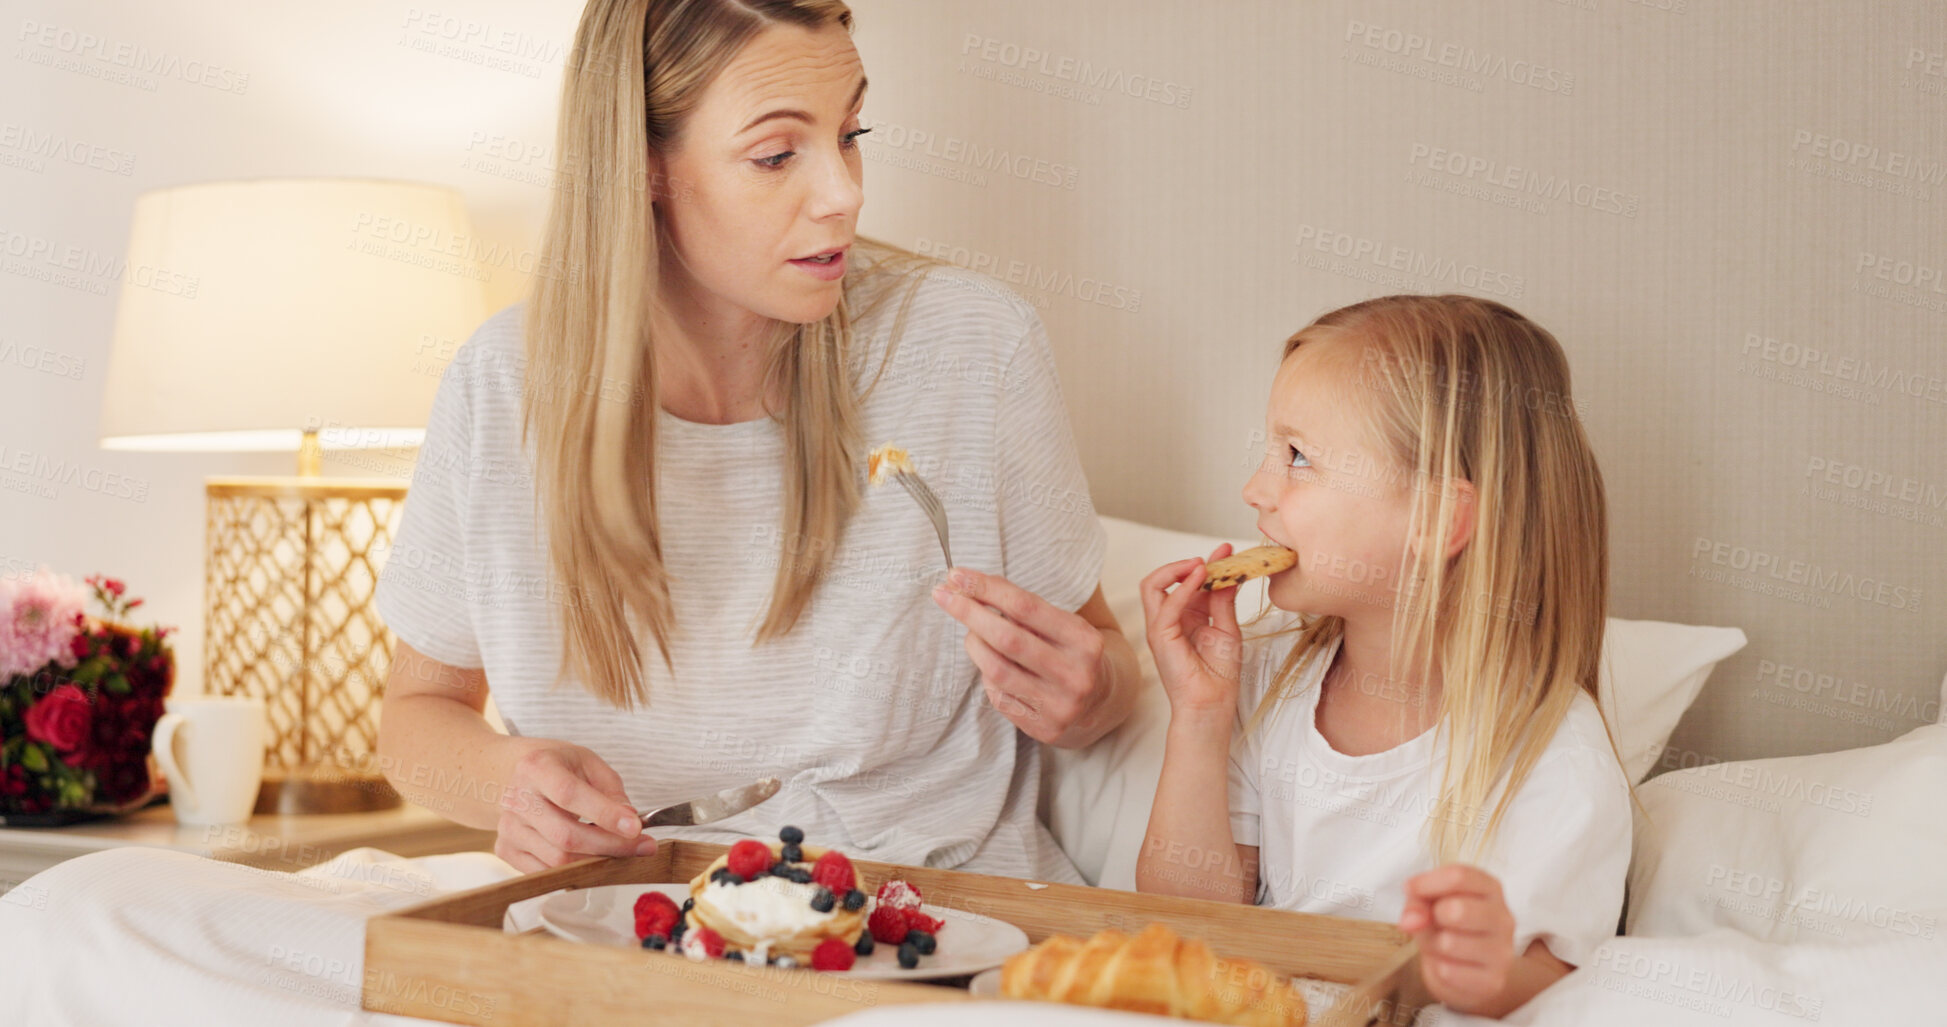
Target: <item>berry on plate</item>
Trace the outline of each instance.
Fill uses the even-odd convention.
[[[917,909],[922,903],[922,896],[918,888],[905,881],[896,879],[885,882],[879,889],[876,896],[878,905]]]
[[[925,914],[917,907],[903,909],[899,911],[906,921],[909,931],[920,931],[930,934],[937,934],[944,926],[943,921]]]
[[[682,945],[683,954],[694,960],[722,958],[726,949],[724,939],[715,930],[706,927],[687,932]]]
[[[855,961],[854,949],[841,938],[826,938],[815,949],[811,957],[811,967],[816,970],[827,971],[843,971],[851,969]]]
[[[850,860],[842,853],[836,850],[828,850],[817,859],[811,871],[813,882],[829,889],[835,897],[843,895],[856,886],[856,876]]]
[[[727,856],[727,866],[730,871],[747,880],[754,879],[770,870],[774,860],[771,850],[766,844],[753,839],[743,839],[732,845]]]
[[[661,892],[647,892],[637,898],[634,907],[634,923],[636,936],[639,940],[655,935],[668,936],[680,918],[680,911],[672,899]]]
[[[881,905],[875,909],[868,919],[868,929],[872,938],[879,943],[890,945],[898,945],[904,941],[909,930],[908,924],[903,910],[893,906]]]

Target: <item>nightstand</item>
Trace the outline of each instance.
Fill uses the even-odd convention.
[[[460,826],[425,808],[407,804],[391,809],[361,813],[255,816],[245,824],[205,827],[180,827],[168,805],[153,806],[129,815],[59,828],[0,828],[0,892],[4,892],[47,867],[76,856],[121,846],[153,846],[268,869],[293,872],[354,848],[372,846],[406,857],[472,850],[491,851],[495,833]]]

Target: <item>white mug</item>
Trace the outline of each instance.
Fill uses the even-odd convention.
[[[204,826],[243,823],[251,817],[261,783],[265,756],[266,719],[263,701],[245,697],[195,696],[165,700],[166,713],[157,721],[153,736],[153,750],[170,788],[170,802],[179,825]]]

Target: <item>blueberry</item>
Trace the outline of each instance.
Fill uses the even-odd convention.
[[[790,879],[796,883],[801,884],[808,884],[812,883],[812,876],[810,871],[800,867],[792,868]]]
[[[772,865],[769,871],[771,875],[782,878],[789,879],[792,871],[791,865],[781,860]]]
[[[686,898],[680,908],[680,914],[686,914],[694,907],[694,898]]]
[[[735,961],[740,963],[745,961],[745,954],[740,951],[733,950],[726,952],[724,957],[726,960]]]
[[[874,950],[874,940],[869,931],[861,933],[854,947],[855,953],[860,956],[870,956]]]
[[[747,883],[745,878],[741,875],[726,869],[722,871],[722,881],[729,885],[735,886]]]
[[[907,942],[913,945],[920,955],[932,955],[936,948],[936,939],[931,933],[918,930],[913,930],[908,933]]]
[[[804,839],[804,832],[796,826],[787,825],[781,829],[779,836],[781,841],[789,845],[800,845]]]
[[[651,934],[642,939],[641,946],[646,949],[657,950],[664,950],[668,943],[667,937],[661,934]]]
[[[902,968],[909,969],[915,968],[919,962],[920,954],[916,946],[909,940],[900,944],[897,954],[898,963]]]
[[[787,843],[781,847],[780,860],[789,863],[798,863],[803,862],[803,853],[801,847],[794,843]]]
[[[843,908],[848,911],[855,911],[861,908],[865,902],[866,896],[861,890],[855,888],[848,891],[843,899]]]
[[[811,906],[815,911],[823,913],[831,912],[836,902],[831,891],[825,887],[821,886],[816,889],[810,902]]]

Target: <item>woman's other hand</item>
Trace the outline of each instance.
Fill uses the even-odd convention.
[[[1000,576],[957,567],[932,594],[936,604],[968,628],[965,646],[980,674],[988,701],[1026,734],[1040,742],[1063,747],[1088,745],[1121,722],[1133,704],[1134,659],[1099,590],[1080,613],[1064,610]]]

